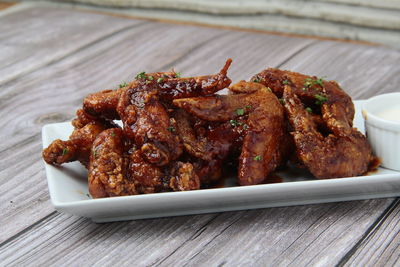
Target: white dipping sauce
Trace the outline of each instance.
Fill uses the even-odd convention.
[[[387,108],[381,111],[376,114],[377,116],[383,119],[392,121],[396,122],[400,122],[400,105],[398,106]]]

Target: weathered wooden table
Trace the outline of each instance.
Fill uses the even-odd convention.
[[[229,75],[236,81],[246,78],[268,66],[294,70],[338,80],[354,99],[364,99],[380,93],[399,91],[400,79],[400,51],[363,44],[277,35],[255,32],[148,21],[87,12],[72,9],[18,4],[0,11],[0,152],[0,266],[22,265],[47,266],[113,266],[126,265],[135,266],[160,265],[165,266],[196,265],[219,266],[225,265],[264,266],[400,265],[400,200],[393,198],[245,211],[101,224],[96,224],[87,219],[60,213],[54,210],[50,202],[41,154],[41,128],[44,124],[70,120],[86,94],[102,89],[115,87],[122,81],[128,80],[139,71],[162,71],[174,67],[188,75],[213,73],[220,68],[226,58],[231,57],[235,60]]]

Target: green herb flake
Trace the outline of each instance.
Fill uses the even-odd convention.
[[[147,79],[151,81],[155,78],[152,76],[147,76]]]
[[[254,82],[258,83],[262,80],[260,79],[257,77],[253,79],[253,83]]]
[[[304,83],[304,87],[303,90],[305,90],[309,88],[314,85],[320,85],[318,86],[323,87],[323,78],[315,78],[317,79],[310,78],[306,78]]]
[[[157,83],[160,83],[164,81],[164,78],[161,78],[161,77],[157,79]]]
[[[230,120],[229,122],[232,127],[235,127],[239,125],[239,122],[235,120]]]
[[[117,136],[116,135],[115,132],[112,132],[111,135],[113,137]]]
[[[62,156],[66,156],[64,155],[68,154],[68,149],[66,148],[64,148],[62,152]]]
[[[252,109],[252,106],[250,105],[245,106],[246,109]]]
[[[259,161],[262,160],[262,156],[258,155],[253,158],[255,161]]]
[[[309,107],[308,106],[305,110],[310,113],[312,113],[313,112],[311,108]]]
[[[175,132],[175,128],[172,126],[168,127],[167,130],[171,132]]]
[[[238,116],[240,116],[244,115],[245,111],[243,108],[240,108],[235,111]]]
[[[322,88],[323,86],[323,78],[319,78],[315,80],[315,84],[320,85]]]
[[[88,194],[85,195],[89,198],[90,198],[92,197]]]
[[[135,78],[138,79],[146,79],[146,73],[145,72],[141,72],[137,74]]]
[[[176,72],[175,75],[176,78],[180,78],[182,76],[181,72]]]
[[[287,80],[283,80],[282,84],[287,85],[290,83],[289,80],[285,79]]]
[[[315,104],[317,105],[321,105],[327,101],[328,99],[327,97],[319,94],[318,94],[314,95],[314,96],[316,100]]]
[[[119,85],[119,88],[123,88],[129,85],[125,82],[122,83]]]
[[[283,105],[285,104],[285,100],[283,98],[279,98],[280,103]]]
[[[93,153],[94,158],[96,158],[97,154],[97,151],[95,150],[92,151]]]

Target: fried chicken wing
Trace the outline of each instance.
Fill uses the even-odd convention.
[[[239,124],[236,118],[242,116],[249,116],[245,124],[246,130],[244,134],[242,150],[239,160],[239,170],[238,179],[240,185],[258,184],[263,182],[268,174],[278,166],[281,157],[280,155],[279,144],[283,137],[284,117],[283,108],[276,96],[265,87],[256,83],[245,84],[250,87],[253,85],[256,89],[252,90],[253,92],[248,94],[218,95],[211,97],[202,97],[182,99],[177,99],[172,102],[177,106],[204,120],[213,121],[229,121],[231,127],[235,127]]]
[[[129,195],[137,194],[135,184],[126,178],[127,176],[129,161],[125,154],[125,148],[123,130],[119,128],[112,128],[104,131],[98,135],[93,144],[90,156],[90,160],[88,172],[89,193],[95,198]]]
[[[282,97],[285,85],[290,85],[293,91],[299,98],[305,106],[309,107],[315,113],[320,114],[320,107],[322,103],[325,103],[324,108],[329,110],[328,114],[330,118],[328,123],[332,124],[335,123],[333,127],[337,133],[345,135],[349,134],[347,125],[353,123],[355,108],[350,96],[343,91],[337,82],[333,81],[325,81],[324,79],[313,76],[309,76],[299,73],[271,68],[269,68],[252,77],[251,81],[256,81],[272,89],[272,90],[278,97]]]
[[[285,108],[287,112],[289,121],[294,129],[292,133],[296,146],[296,150],[298,157],[314,176],[321,179],[332,178],[356,176],[367,172],[370,164],[376,161],[372,153],[371,148],[365,136],[351,126],[347,119],[343,121],[337,122],[335,116],[332,116],[331,111],[327,104],[323,104],[322,109],[322,117],[332,133],[325,137],[319,131],[310,114],[305,109],[302,103],[290,86],[285,86],[284,90]]]
[[[135,86],[132,86],[122,93],[117,109],[120,116],[124,124],[124,129],[128,137],[135,141],[135,144],[140,147],[146,159],[150,162],[159,166],[163,166],[178,158],[182,152],[182,145],[177,135],[172,131],[173,127],[166,108],[162,100],[169,100],[187,95],[192,96],[209,94],[222,89],[229,85],[230,81],[226,75],[231,61],[228,60],[221,72],[215,75],[203,76],[195,78],[173,78],[162,80],[151,78],[145,75],[138,80]]]
[[[93,123],[85,125],[81,128],[78,128],[74,130],[69,139],[70,140],[64,141],[58,139],[52,142],[47,148],[43,150],[42,155],[45,161],[49,164],[57,165],[78,160],[85,166],[87,167],[89,162],[89,158],[92,145],[96,137],[103,131],[108,128],[106,125],[98,123]]]
[[[73,125],[75,129],[82,128],[86,125],[89,124],[99,124],[103,125],[108,128],[116,128],[120,127],[111,120],[100,117],[99,117],[88,114],[84,109],[78,109],[76,113],[76,118],[74,119],[73,120],[71,124]]]
[[[139,193],[149,193],[160,192],[164,188],[163,181],[163,177],[164,175],[162,171],[159,167],[149,163],[144,159],[140,150],[136,150],[130,154],[129,157],[130,162],[129,165],[128,179],[132,181],[135,185],[135,186]]]
[[[83,104],[83,109],[89,114],[93,116],[106,118],[111,120],[120,119],[120,117],[117,111],[117,106],[121,96],[123,92],[129,89],[129,88],[136,87],[139,81],[135,80],[127,84],[120,85],[120,88],[113,90],[105,90],[90,94],[84,99]],[[151,77],[152,80],[161,80],[173,78],[177,77],[177,72],[157,72],[155,73],[150,73],[146,75],[145,73],[138,74],[137,78],[142,77]]]

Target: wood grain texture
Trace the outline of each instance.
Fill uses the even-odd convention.
[[[317,265],[325,266],[337,264],[349,255],[367,233],[371,235],[376,232],[375,224],[393,203],[393,199],[383,199],[248,211],[93,225],[89,220],[55,212],[50,203],[40,154],[41,148],[40,129],[44,124],[71,119],[87,93],[107,88],[114,88],[122,81],[129,81],[135,73],[145,70],[149,72],[167,70],[173,67],[189,76],[216,72],[229,56],[235,60],[228,74],[235,81],[247,78],[268,66],[285,68],[338,80],[351,95],[357,98],[365,98],[380,92],[392,91],[399,82],[399,67],[400,52],[394,50],[350,44],[207,28],[128,20],[134,27],[118,30],[63,57],[16,76],[12,83],[0,85],[0,138],[5,141],[0,143],[0,209],[2,230],[0,234],[0,263],[7,265],[45,265],[86,266],[91,264],[102,265],[158,265],[165,266],[187,264],[229,265],[282,266],[290,264],[298,266]],[[92,18],[112,24],[115,17]],[[383,242],[392,248],[396,245],[382,236]],[[0,18],[0,25],[9,21],[6,15]],[[77,11],[63,10],[66,16]],[[25,32],[27,39],[36,32]]]
[[[37,8],[33,7],[24,9],[1,16],[2,23],[0,23],[0,63],[0,84],[10,81],[22,74],[27,73],[63,58],[64,57],[111,35],[135,26],[143,22],[130,20],[118,19],[110,21],[103,16],[92,13],[70,12],[63,9],[53,8],[49,7],[45,8]]]
[[[389,210],[385,214],[385,215],[375,226],[373,231],[362,239],[354,250],[344,262],[343,266],[353,266],[357,265],[362,266],[398,266],[400,263],[400,199],[397,199],[391,206]]]
[[[47,218],[27,231],[19,235],[3,246],[0,258],[5,265],[23,266],[33,262],[35,266],[51,265],[56,266],[86,266],[90,265],[101,266],[181,266],[185,265],[196,266],[288,266],[332,266],[355,244],[369,226],[370,219],[374,220],[380,215],[379,211],[390,203],[392,199],[387,199],[291,207],[190,216],[101,224],[95,224],[85,219],[57,213]]]

